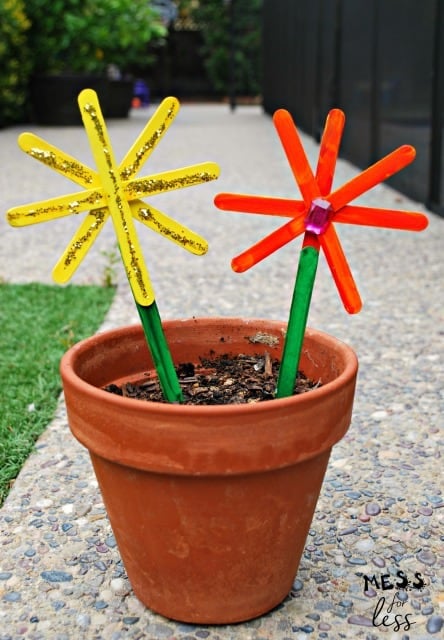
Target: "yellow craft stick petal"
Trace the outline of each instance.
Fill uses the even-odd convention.
[[[154,294],[132,219],[131,209],[125,197],[123,185],[120,179],[118,167],[115,162],[111,145],[96,93],[92,90],[86,89],[79,94],[79,104],[84,124],[102,183],[106,200],[113,222],[127,276],[136,302],[145,306],[154,303]]]
[[[126,195],[129,200],[158,194],[169,191],[193,186],[211,181],[218,178],[220,171],[219,166],[213,162],[202,163],[157,174],[153,174],[148,177],[135,179],[125,183],[124,189]]]
[[[20,135],[18,139],[19,147],[30,156],[49,167],[55,171],[85,188],[92,188],[101,184],[97,173],[78,160],[49,143],[33,133],[25,132]]]
[[[179,101],[173,97],[167,97],[161,103],[123,159],[119,167],[121,180],[128,180],[136,175],[139,171],[172,123],[180,108]]]
[[[19,227],[48,221],[102,206],[105,204],[104,198],[101,189],[96,188],[65,195],[13,208],[8,211],[7,216],[8,222],[13,226]]]
[[[135,201],[130,204],[133,216],[148,227],[190,252],[196,255],[204,255],[208,250],[208,244],[205,239],[192,231],[186,227],[179,224],[173,219],[151,206],[141,201]]]
[[[52,272],[53,279],[59,284],[63,284],[70,280],[98,236],[109,216],[109,212],[107,208],[103,208],[90,211],[72,238],[70,243],[57,263]]]

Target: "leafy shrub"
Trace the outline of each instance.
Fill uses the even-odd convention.
[[[34,60],[34,73],[51,73],[72,72],[103,73],[109,65],[114,65],[122,71],[128,71],[133,66],[148,64],[147,47],[148,43],[165,35],[166,31],[157,12],[153,8],[149,0],[50,0],[26,0],[26,10],[31,23],[29,34],[29,44]]]
[[[222,0],[202,0],[198,3],[194,2],[189,3],[191,14],[201,28],[204,41],[202,53],[208,75],[213,84],[216,91],[222,94],[228,94],[230,89],[232,64],[231,55],[231,39],[234,34],[234,88],[237,94],[254,96],[261,92],[261,24],[262,0],[231,0],[231,4]]]
[[[0,128],[24,120],[25,106],[27,94],[26,90],[30,65],[26,41],[26,33],[29,27],[29,22],[25,14],[23,0],[1,0],[0,6]]]

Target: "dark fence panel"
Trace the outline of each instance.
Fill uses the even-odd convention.
[[[435,3],[429,0],[419,3],[415,0],[390,0],[390,2],[380,2],[378,19],[379,29],[378,63],[380,79],[379,84],[379,150],[380,156],[406,141],[414,145],[417,151],[417,158],[413,164],[390,181],[403,192],[408,191],[412,197],[425,202],[428,197],[430,165],[432,106],[433,35],[435,11]]]
[[[265,110],[271,114],[278,107],[289,108],[299,127],[319,139],[327,111],[334,106],[342,108],[348,117],[340,154],[362,167],[367,166],[398,146],[407,143],[414,145],[418,153],[415,162],[390,180],[391,185],[440,213],[444,213],[444,117],[444,8],[441,0],[282,0],[264,0],[264,73],[263,102]]]
[[[206,72],[200,50],[203,45],[202,32],[196,29],[177,29],[171,28],[169,32],[166,46],[152,49],[151,53],[155,56],[156,62],[151,69],[147,81],[149,85],[151,94],[154,99],[159,99],[169,95],[176,95],[181,99],[194,98],[214,98],[216,95]]]
[[[344,133],[342,150],[345,155],[361,166],[370,164],[377,152],[375,148],[372,115],[374,104],[375,60],[373,43],[375,35],[374,2],[357,2],[353,0],[345,0],[339,5],[341,10],[338,16],[337,36],[339,40],[340,52],[337,62],[338,66],[338,91],[336,97],[336,106],[340,106],[346,112],[346,125]]]
[[[314,105],[314,134],[318,139],[323,127],[326,115],[330,109],[338,104],[339,78],[340,40],[338,36],[338,27],[340,16],[340,5],[333,1],[320,0],[319,4],[318,25],[315,36],[317,40],[316,63],[315,71],[316,75],[316,101]]]

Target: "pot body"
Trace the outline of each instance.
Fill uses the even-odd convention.
[[[315,509],[332,446],[344,435],[350,424],[357,370],[356,356],[348,346],[321,332],[306,330],[300,366],[306,375],[322,382],[322,386],[303,395],[246,405],[185,406],[141,401],[113,395],[101,390],[106,384],[140,380],[154,368],[141,327],[132,326],[96,335],[72,347],[62,358],[61,369],[70,429],[77,439],[88,448],[109,517],[128,576],[137,597],[151,609],[167,617],[191,623],[233,623],[256,617],[278,605],[291,589]],[[273,358],[281,355],[285,324],[277,321],[200,318],[164,322],[164,329],[175,363],[195,362],[212,354],[269,353]]]

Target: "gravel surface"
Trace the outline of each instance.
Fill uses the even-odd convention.
[[[24,467],[0,513],[0,640],[118,640],[122,639],[209,640],[286,640],[351,638],[413,640],[441,637],[443,623],[442,520],[443,508],[441,443],[443,370],[442,255],[444,220],[429,212],[430,227],[422,234],[340,225],[339,234],[365,304],[361,314],[349,317],[343,310],[322,257],[308,323],[353,345],[361,363],[353,421],[348,434],[334,449],[293,590],[283,604],[268,615],[244,624],[213,627],[174,623],[150,612],[132,594],[86,452],[69,434],[63,401]],[[219,162],[222,171],[219,181],[157,197],[154,205],[206,237],[211,249],[206,257],[195,257],[138,225],[140,238],[156,292],[160,314],[165,318],[211,315],[287,318],[300,244],[291,243],[244,275],[231,273],[230,259],[282,223],[271,217],[219,212],[211,203],[219,190],[300,197],[270,118],[258,107],[242,106],[232,114],[225,105],[186,105],[142,171],[143,175],[207,160]],[[13,229],[1,218],[0,278],[8,282],[51,281],[51,270],[80,221],[75,215],[47,225]],[[15,144],[20,127],[0,131],[0,209],[76,190],[72,184],[24,155]],[[116,248],[110,221],[74,278],[75,283],[101,282],[108,260],[104,254]],[[91,165],[86,134],[79,128],[32,127],[34,132]],[[101,330],[139,321],[120,265],[116,266],[117,294]],[[109,131],[119,160],[151,114],[151,109],[134,111],[128,120],[109,122]],[[424,207],[386,186],[378,186],[359,200],[360,204],[424,211]],[[339,161],[334,186],[339,186],[359,171],[350,163]],[[318,144],[303,135],[304,144],[313,167],[317,160]],[[399,571],[411,582],[408,589],[383,590],[381,586],[400,582]]]

